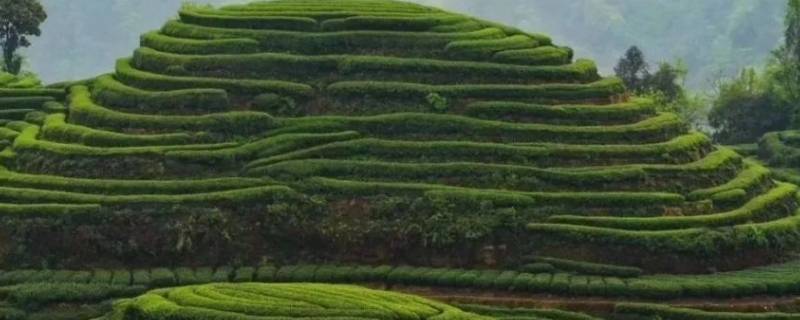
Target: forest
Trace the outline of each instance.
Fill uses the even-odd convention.
[[[572,0],[227,0],[180,2],[176,0],[0,0],[0,320],[255,320],[298,319],[381,320],[800,320],[800,31],[800,0]]]

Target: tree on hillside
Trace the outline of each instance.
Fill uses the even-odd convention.
[[[643,91],[656,92],[664,95],[668,101],[677,101],[684,93],[683,83],[685,78],[688,73],[688,68],[680,61],[675,65],[664,62],[660,63],[658,71],[652,74],[647,74],[643,81]]]
[[[794,119],[793,127],[800,127],[800,123],[797,123],[800,119],[797,115],[800,104],[800,0],[788,0],[787,7],[787,12],[785,17],[784,44],[779,48],[773,52],[773,60],[770,62],[769,71],[770,80],[775,94],[783,100],[786,104],[794,106],[794,111],[790,111]]]
[[[47,17],[44,9],[38,0],[0,0],[0,43],[3,53],[3,63],[0,67],[7,72],[18,75],[22,68],[22,57],[16,53],[19,48],[30,46],[29,36],[38,36],[42,34],[39,27]]]
[[[627,50],[625,54],[618,62],[614,69],[617,76],[621,78],[626,87],[633,92],[638,92],[642,90],[645,80],[649,75],[648,66],[645,60],[644,53],[636,46],[632,46]]]
[[[679,60],[675,65],[665,62],[659,63],[659,68],[655,73],[651,73],[643,52],[637,46],[633,46],[628,49],[615,68],[616,75],[621,78],[629,91],[638,95],[648,98],[654,102],[659,111],[676,113],[687,123],[695,128],[700,129],[705,126],[705,116],[707,109],[704,97],[687,93],[684,87],[685,80],[688,73],[688,68],[684,62]]]
[[[715,130],[714,137],[717,142],[725,144],[738,144],[754,142],[764,134],[771,131],[777,131],[786,129],[792,120],[790,107],[785,104],[778,95],[774,93],[773,81],[767,76],[761,77],[754,69],[747,69],[742,71],[739,77],[728,81],[718,82],[716,97],[709,115],[709,123]]]

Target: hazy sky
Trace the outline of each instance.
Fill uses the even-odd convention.
[[[550,34],[557,44],[574,47],[577,56],[596,60],[602,72],[609,74],[617,58],[631,45],[640,45],[652,62],[673,61],[679,58],[686,60],[691,70],[690,84],[696,87],[717,71],[727,74],[736,74],[741,67],[763,64],[769,52],[779,44],[782,12],[785,0],[413,0],[422,4],[442,6],[448,9],[516,26],[528,31]],[[140,34],[158,28],[167,20],[175,16],[182,0],[41,0],[50,16],[43,26],[43,33],[24,54],[29,57],[28,68],[40,74],[45,82],[81,79],[112,71],[115,59],[130,55],[137,46]],[[240,0],[199,0],[191,2],[218,4],[249,2]],[[737,43],[731,39],[744,39],[744,43]]]

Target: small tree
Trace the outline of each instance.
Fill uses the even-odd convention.
[[[648,75],[644,78],[641,90],[643,91],[661,93],[666,99],[666,100],[671,102],[679,100],[684,95],[683,80],[688,72],[688,70],[683,63],[679,61],[675,66],[666,62],[662,62],[659,66],[658,72]]]
[[[0,0],[0,46],[2,47],[3,59],[1,67],[7,72],[18,75],[22,67],[22,58],[17,54],[17,50],[22,47],[26,47],[30,46],[29,36],[37,36],[41,35],[40,24],[46,20],[47,16],[42,6],[38,0]]]
[[[635,92],[640,92],[643,88],[645,79],[649,76],[648,67],[643,52],[636,46],[632,46],[627,50],[625,54],[618,62],[614,69],[617,76],[621,78],[628,90]]]

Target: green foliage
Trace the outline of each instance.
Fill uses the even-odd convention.
[[[448,107],[448,103],[447,99],[436,93],[431,93],[426,96],[426,100],[429,105],[433,111],[443,113],[447,111]]]
[[[628,89],[635,92],[639,92],[643,91],[647,77],[649,76],[648,65],[645,59],[644,54],[638,47],[632,45],[625,53],[624,57],[620,58],[615,68],[614,67],[615,73],[623,82]]]
[[[715,130],[714,137],[717,142],[728,144],[734,144],[754,142],[766,132],[782,130],[788,127],[792,122],[791,109],[776,93],[773,84],[773,80],[758,75],[754,69],[743,70],[740,76],[727,82],[722,82],[718,84],[716,97],[709,115],[709,123]]]

